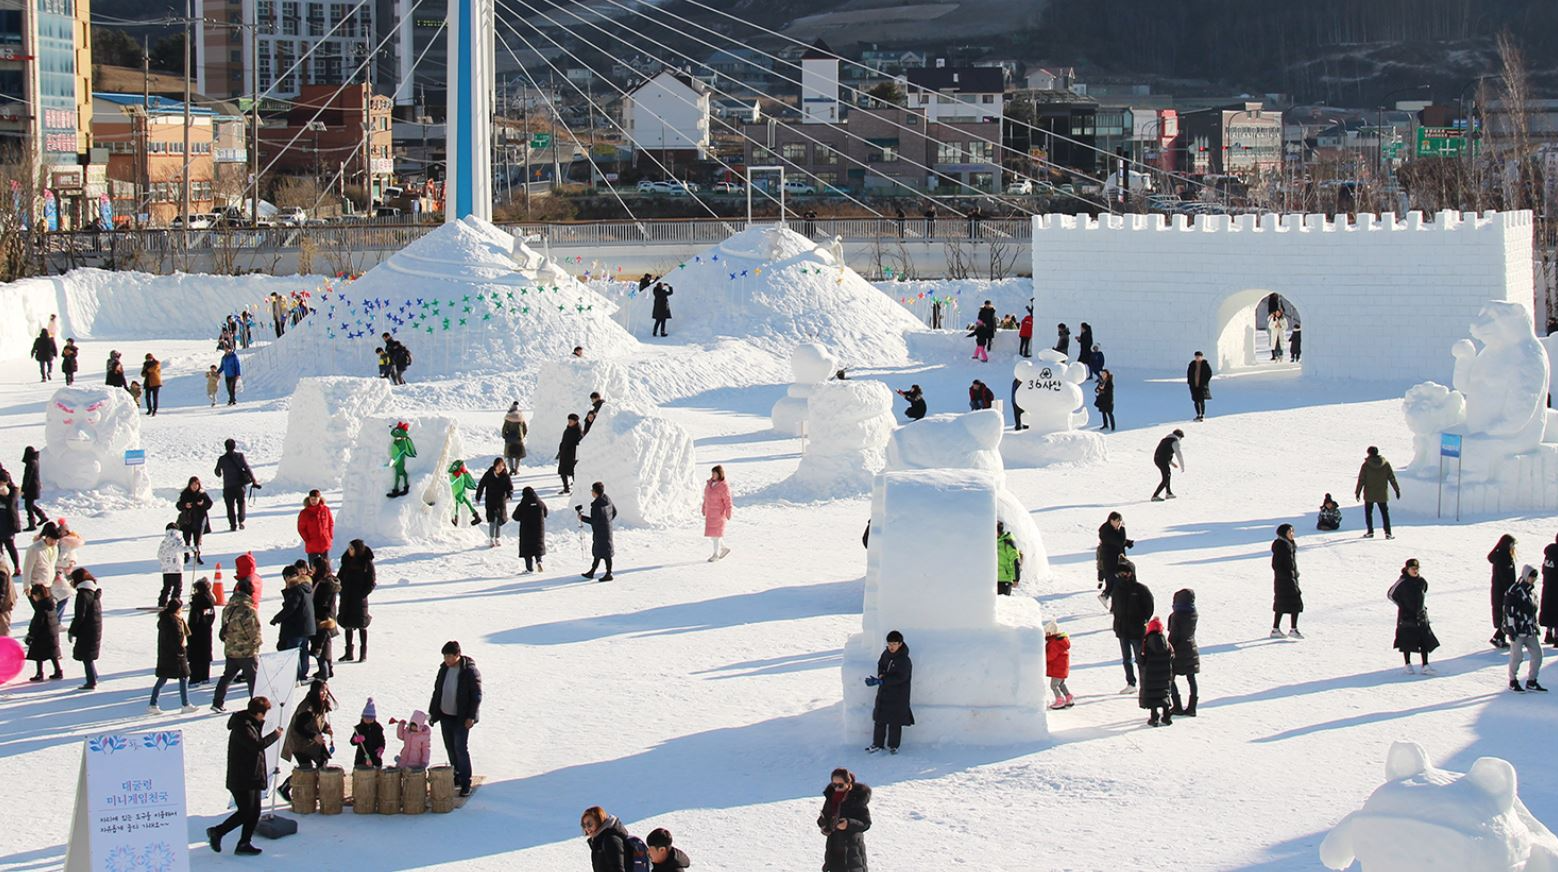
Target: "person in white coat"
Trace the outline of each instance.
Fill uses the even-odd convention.
[[[162,574],[162,589],[159,595],[158,604],[159,611],[170,599],[182,599],[182,588],[183,574],[192,551],[185,545],[177,523],[167,523],[165,530],[165,536],[158,548],[158,558]]]
[[[34,541],[27,548],[24,556],[22,577],[25,590],[31,590],[34,585],[41,585],[53,591],[60,582],[58,567],[60,533],[54,522],[45,522]],[[67,585],[67,599],[69,590]]]
[[[1268,317],[1268,334],[1272,361],[1282,360],[1283,355],[1283,341],[1286,335],[1288,322],[1282,309],[1273,309]]]

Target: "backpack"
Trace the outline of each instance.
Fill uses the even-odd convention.
[[[412,354],[409,347],[402,345],[400,350],[403,361],[402,366],[404,368],[409,368],[413,362]]]
[[[647,845],[640,837],[630,835],[625,838],[624,843],[625,851],[627,855],[629,872],[652,872],[652,865],[649,858]]]

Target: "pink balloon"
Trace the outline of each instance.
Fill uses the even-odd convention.
[[[25,664],[25,652],[20,642],[13,637],[0,637],[0,684],[8,683],[22,672]]]

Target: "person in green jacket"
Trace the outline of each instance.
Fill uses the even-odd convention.
[[[1005,530],[1004,523],[998,521],[996,530],[997,534],[996,544],[998,563],[997,594],[1010,596],[1012,587],[1020,582],[1022,553],[1017,547],[1013,536]]]
[[[406,468],[406,460],[417,456],[415,446],[409,434],[410,425],[404,421],[398,423],[391,429],[390,464],[394,472],[392,490],[385,495],[389,498],[403,497],[409,493],[409,478]]]
[[[1366,532],[1363,538],[1374,538],[1373,511],[1376,503],[1380,510],[1386,539],[1393,539],[1388,509],[1389,491],[1393,488],[1397,499],[1401,496],[1400,488],[1390,464],[1380,453],[1376,446],[1368,446],[1366,458],[1360,468],[1355,487],[1355,498],[1363,499],[1365,508]]]
[[[462,505],[469,510],[472,517],[471,524],[476,525],[481,522],[481,517],[471,500],[470,493],[476,489],[476,482],[461,459],[455,459],[447,469],[449,476],[454,502],[452,523],[458,527],[460,520],[460,509]]]

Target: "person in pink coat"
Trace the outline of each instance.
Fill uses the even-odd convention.
[[[712,553],[707,562],[714,562],[727,556],[731,551],[722,544],[726,522],[732,515],[733,503],[722,465],[717,465],[713,467],[710,478],[706,484],[702,504],[702,513],[705,520],[705,536],[712,540]]]
[[[403,768],[426,768],[430,761],[430,749],[431,735],[426,713],[420,710],[416,710],[409,721],[391,718],[389,724],[396,724],[396,735],[403,743],[402,750],[396,758],[396,766]]]

